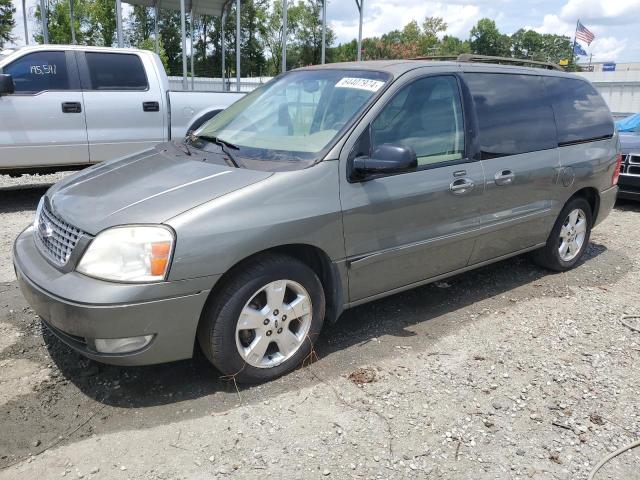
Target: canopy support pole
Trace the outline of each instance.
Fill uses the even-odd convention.
[[[286,62],[286,45],[288,33],[287,18],[287,14],[288,14],[287,10],[288,6],[287,1],[289,0],[282,0],[282,64],[281,69],[283,73],[286,72],[287,67]]]
[[[159,39],[158,28],[159,12],[159,8],[158,1],[156,0],[154,3],[154,29],[155,49],[155,53],[159,55]]]
[[[226,71],[225,58],[226,54],[225,49],[225,26],[227,17],[226,4],[222,6],[221,23],[221,62],[222,84],[222,90],[226,92]]]
[[[194,36],[194,21],[193,6],[190,12],[190,56],[191,78],[191,91],[195,90],[195,81],[194,60],[194,44],[193,40]]]
[[[363,12],[363,4],[364,0],[355,0],[357,6],[359,11],[359,30],[357,46],[357,61],[361,61],[362,47],[362,34]]]
[[[183,79],[182,84],[183,90],[188,90],[187,77],[187,68],[186,45],[186,15],[185,0],[180,0],[181,27],[181,35],[182,57],[182,61]]]
[[[322,36],[321,59],[321,64],[325,64],[325,60],[326,38],[326,0],[322,0]]]
[[[241,44],[240,46],[241,38],[241,0],[236,0],[236,83],[237,81],[236,88],[237,92],[240,92],[241,66]]]
[[[40,9],[42,25],[43,35],[43,40],[44,44],[49,44],[48,25],[48,13],[45,4],[45,0],[40,0]]]
[[[72,41],[72,45],[76,45],[76,37],[74,21],[74,19],[73,0],[69,0],[69,5],[70,23],[71,37]]]
[[[116,15],[117,37],[117,44],[119,48],[123,48],[123,34],[122,17],[122,13],[121,0],[116,0]]]
[[[26,4],[26,0],[22,0],[23,20],[24,26],[24,30],[25,44],[29,46],[29,39],[28,30],[27,19]]]

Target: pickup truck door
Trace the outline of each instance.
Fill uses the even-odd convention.
[[[0,97],[0,169],[43,167],[50,165],[85,164],[89,162],[85,114],[76,61],[73,52],[59,50],[29,52],[2,67],[2,73],[11,74],[15,85],[15,94]]]
[[[484,175],[479,161],[469,161],[466,154],[464,118],[458,79],[454,74],[417,77],[398,90],[375,117],[369,113],[363,122],[369,123],[352,148],[343,149],[340,161],[346,164],[340,189],[349,280],[350,301],[356,301],[407,286],[466,266],[473,249],[482,206]],[[356,181],[348,174],[354,157],[370,154],[376,146],[385,143],[413,147],[418,157],[418,167],[415,171]],[[379,102],[384,102],[392,92],[386,92]]]
[[[77,52],[85,104],[90,159],[92,163],[104,161],[144,150],[165,140],[165,118],[166,106],[160,82],[154,66],[148,57],[130,53],[87,52]]]

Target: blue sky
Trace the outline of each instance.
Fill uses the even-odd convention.
[[[427,16],[442,16],[450,27],[446,33],[467,39],[471,27],[482,17],[493,18],[502,32],[510,34],[523,27],[531,28],[543,33],[565,34],[572,37],[578,17],[597,36],[591,46],[583,45],[588,53],[593,54],[594,61],[640,61],[640,42],[637,37],[640,26],[640,0],[535,0],[531,1],[513,0],[453,0],[445,2],[434,2],[422,0],[364,0],[364,14],[363,36],[380,35],[388,31],[400,28],[413,19],[420,22]],[[347,41],[358,36],[357,9],[354,0],[328,0],[327,18],[337,35],[338,41]],[[17,38],[16,44],[24,44],[22,22],[21,1],[14,1],[18,16],[14,33]],[[35,8],[35,0],[27,0],[27,12],[32,18]]]

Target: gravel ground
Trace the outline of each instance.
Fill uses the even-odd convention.
[[[325,329],[316,347],[318,361],[276,381],[260,386],[236,389],[201,358],[152,367],[120,368],[102,365],[81,358],[46,332],[15,286],[10,259],[11,241],[30,220],[39,197],[56,177],[0,179],[0,426],[0,478],[107,478],[111,479],[238,478],[288,478],[583,479],[602,457],[640,437],[640,373],[640,335],[622,324],[623,315],[640,315],[639,204],[621,203],[595,232],[584,262],[571,272],[553,275],[534,266],[525,256],[512,259],[347,311],[338,324]],[[616,458],[602,469],[595,479],[640,479],[640,447]]]

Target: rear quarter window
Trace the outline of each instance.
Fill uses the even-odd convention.
[[[86,57],[90,80],[90,88],[93,90],[146,90],[148,87],[147,77],[140,57],[134,54],[105,53],[87,52]]]
[[[554,148],[557,146],[556,133],[552,108],[545,94],[541,76],[529,75],[482,73],[467,73],[463,75],[472,96],[478,121],[479,131],[480,154],[482,159],[488,159]]]
[[[611,137],[614,131],[614,126],[611,114],[606,104],[602,98],[591,84],[583,80],[558,77],[545,77],[544,80],[554,112],[558,131],[558,142],[560,146],[570,144],[596,140]]]

